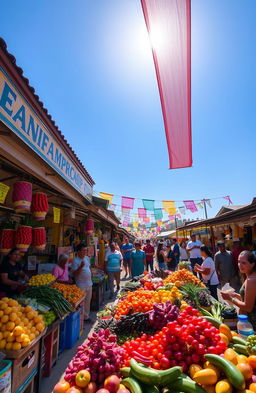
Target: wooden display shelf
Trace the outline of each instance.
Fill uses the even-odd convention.
[[[21,357],[27,352],[29,351],[31,347],[35,344],[46,334],[47,328],[45,328],[28,346],[23,348],[19,350],[9,350],[1,349],[1,353],[2,351],[6,356],[7,359],[17,359]]]

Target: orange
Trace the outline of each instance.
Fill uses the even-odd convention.
[[[247,359],[248,364],[250,365],[252,369],[256,369],[256,355],[250,355]]]
[[[40,332],[42,332],[44,329],[44,325],[41,323],[37,323],[36,325],[36,329]]]
[[[4,313],[3,310],[0,310],[0,317],[2,317]]]
[[[15,350],[20,350],[21,348],[21,344],[18,342],[14,342],[12,345],[12,349]]]
[[[6,340],[4,339],[3,338],[0,342],[0,349],[5,349],[6,344]]]
[[[13,333],[16,337],[17,336],[21,335],[24,331],[24,329],[20,326],[16,326],[13,331]]]
[[[18,336],[16,336],[16,341],[20,343],[23,342],[24,338],[25,340],[26,335],[24,333]]]
[[[7,342],[10,343],[14,342],[15,340],[15,336],[11,333],[7,338]]]
[[[254,391],[252,392],[256,392],[256,383],[251,383],[249,386],[249,390]]]
[[[9,332],[11,331],[7,331],[7,330],[3,332],[3,338],[5,338],[9,337],[11,333]]]
[[[1,303],[0,308],[2,310],[4,310],[9,306],[5,303]]]
[[[5,346],[6,351],[7,350],[11,350],[12,348],[12,342],[7,342]]]
[[[248,359],[245,355],[237,355],[237,362],[240,363],[247,363]]]
[[[12,312],[9,316],[10,321],[14,321],[13,322],[17,320],[17,318],[18,318],[16,313],[14,312]]]
[[[9,316],[7,315],[3,315],[1,318],[1,322],[3,323],[7,323],[9,319]]]
[[[9,322],[7,322],[6,327],[6,328],[8,331],[12,331],[15,327],[15,323],[11,321]]]
[[[241,372],[243,375],[245,379],[246,380],[251,379],[252,375],[253,375],[253,371],[251,367],[248,363],[238,363],[236,366]]]
[[[0,332],[0,342],[3,338],[3,334],[4,333]]]
[[[8,301],[8,305],[12,307],[15,307],[19,305],[19,303],[17,301],[13,299],[9,299]]]
[[[4,311],[5,315],[7,315],[11,314],[12,310],[12,308],[8,306],[9,307],[6,307]]]
[[[30,343],[30,339],[29,338],[25,338],[23,342],[21,344],[22,348],[28,346]]]

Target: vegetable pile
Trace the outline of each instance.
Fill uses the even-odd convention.
[[[155,330],[161,330],[165,325],[166,327],[167,323],[173,321],[177,319],[179,313],[178,308],[169,301],[165,303],[154,304],[153,309],[147,313],[149,319],[148,321],[151,327]]]
[[[28,284],[30,286],[40,286],[49,284],[55,281],[55,276],[51,274],[39,274],[31,277]]]
[[[205,288],[205,285],[192,273],[187,270],[178,270],[169,275],[168,277],[164,279],[164,283],[175,283],[175,285],[179,287],[180,286],[185,283],[187,283],[189,282],[194,284],[195,285]]]
[[[123,361],[124,350],[116,344],[116,336],[112,334],[108,329],[105,330],[101,329],[98,333],[94,332],[87,340],[84,344],[79,347],[77,354],[69,364],[66,370],[65,379],[68,383],[74,384],[77,372],[84,369],[90,372],[91,380],[99,384],[101,384],[106,378],[112,374],[120,375],[120,366]]]
[[[60,283],[55,282],[52,286],[54,288],[61,292],[66,300],[70,303],[74,305],[79,302],[84,295],[84,292],[79,288],[75,285],[72,285]]]
[[[43,287],[34,288],[32,287],[26,290],[23,294],[24,297],[33,298],[40,302],[42,304],[49,307],[57,316],[61,318],[62,317],[73,310],[70,304],[64,297],[61,292],[53,288],[45,286],[41,286]]]

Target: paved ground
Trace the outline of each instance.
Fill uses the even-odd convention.
[[[41,393],[48,393],[52,392],[54,385],[59,381],[63,374],[67,366],[70,361],[75,355],[77,351],[77,347],[83,343],[86,339],[90,333],[96,323],[96,316],[97,312],[91,312],[90,318],[93,319],[91,323],[85,323],[85,329],[83,334],[72,349],[64,350],[61,355],[60,355],[56,364],[52,370],[51,376],[46,378],[42,378],[41,389]],[[107,305],[111,305],[115,301],[116,297],[116,292],[112,301],[108,300],[109,296],[107,292],[105,296],[105,301],[101,308],[102,309]],[[127,281],[123,280],[121,282],[121,287]]]

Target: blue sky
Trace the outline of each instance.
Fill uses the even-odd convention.
[[[193,168],[168,170],[168,156],[159,97],[151,51],[139,0],[57,0],[51,1],[15,0],[1,5],[1,18],[0,35],[6,40],[9,50],[14,56],[63,133],[96,182],[95,190],[133,197],[160,200],[179,200],[209,198],[230,195],[234,204],[249,203],[256,194],[253,175],[256,168],[254,156],[256,143],[255,125],[256,121],[256,47],[255,0],[192,0],[192,104]],[[209,209],[208,215],[213,216],[225,200],[213,200],[213,209]],[[200,212],[190,216],[194,218],[204,215]],[[120,197],[115,200],[120,205]]]

